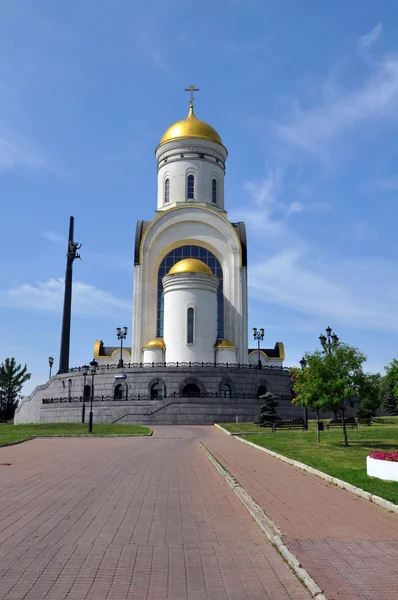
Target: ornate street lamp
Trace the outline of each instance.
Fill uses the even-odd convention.
[[[90,363],[90,369],[92,378],[91,385],[90,407],[89,420],[88,429],[88,433],[92,433],[93,419],[93,415],[92,408],[94,396],[94,378],[98,364],[96,360],[94,358]]]
[[[333,332],[332,334],[332,328],[328,327],[327,327],[325,331],[326,331],[326,337],[323,333],[318,337],[325,353],[330,353],[334,347],[338,344],[339,340],[338,336]]]
[[[48,359],[49,365],[49,379],[51,379],[52,368],[54,363],[54,359],[51,355]]]
[[[125,340],[127,336],[128,327],[123,327],[123,329],[117,326],[116,331],[117,337],[120,342],[120,359],[118,363],[118,368],[123,368],[123,360],[122,356],[123,346],[123,340]]]
[[[262,341],[264,337],[264,328],[260,328],[259,332],[254,326],[253,330],[253,334],[254,340],[257,340],[258,346],[258,368],[261,369],[262,367],[261,359],[260,354],[260,341]]]
[[[305,430],[308,430],[308,410],[306,406],[304,408],[304,414]],[[307,361],[304,357],[299,361],[300,363],[300,364],[302,371],[304,371],[307,365]]]
[[[84,423],[85,421],[85,403],[86,395],[85,391],[86,385],[86,380],[88,373],[89,369],[89,365],[85,365],[81,368],[83,368],[83,396],[82,413],[81,422]]]

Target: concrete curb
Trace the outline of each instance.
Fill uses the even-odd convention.
[[[251,446],[295,467],[312,474],[324,480],[350,492],[391,512],[398,513],[398,505],[393,503],[373,494],[337,478],[331,476],[325,473],[293,459],[284,456],[273,451],[236,436],[232,436],[240,442]],[[219,425],[214,425],[230,436],[232,434]]]
[[[30,441],[35,438],[26,438],[28,439],[14,441],[5,443],[4,444],[0,444],[0,448],[2,448],[17,445]]]
[[[284,543],[281,538],[281,532],[272,520],[267,515],[263,510],[239,484],[231,474],[225,470],[213,455],[209,451],[202,442],[198,441],[199,446],[204,452],[215,467],[234,492],[251,515],[272,544],[276,547],[298,578],[301,579],[304,585],[310,592],[312,597],[318,600],[327,600],[322,591],[311,576],[301,565],[297,558],[292,554]]]

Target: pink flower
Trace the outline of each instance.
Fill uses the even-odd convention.
[[[391,452],[378,450],[374,450],[370,452],[369,456],[374,459],[379,460],[384,460],[392,462],[398,462],[398,450],[396,451]]]

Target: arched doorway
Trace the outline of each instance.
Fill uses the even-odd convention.
[[[114,398],[115,400],[120,399],[120,400],[124,398],[123,397],[124,388],[123,384],[117,384],[114,389]]]
[[[181,395],[187,397],[199,397],[201,396],[201,392],[199,388],[196,384],[192,383],[188,383],[190,384],[185,385],[183,389],[182,390]]]
[[[262,398],[267,393],[267,389],[265,385],[261,385],[258,387],[257,394],[257,398]]]
[[[160,381],[153,384],[150,389],[150,395],[151,399],[162,399],[164,396],[164,386],[163,382],[160,382]]]
[[[83,394],[85,399],[90,398],[91,394],[91,386],[87,384],[87,385],[84,386],[84,392]]]

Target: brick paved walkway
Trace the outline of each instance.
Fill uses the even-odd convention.
[[[196,434],[210,451],[237,480],[263,509],[282,531],[285,543],[323,590],[328,600],[392,600],[398,598],[398,516],[312,475],[299,470],[258,450],[245,445],[216,428],[204,427],[196,429]]]
[[[107,598],[114,600],[132,599],[143,600],[219,600],[307,599],[309,595],[265,537],[250,516],[196,443],[195,436],[200,433],[213,440],[211,429],[179,428],[161,428],[149,439],[56,439],[35,440],[0,450],[0,598],[6,600],[99,600]]]

